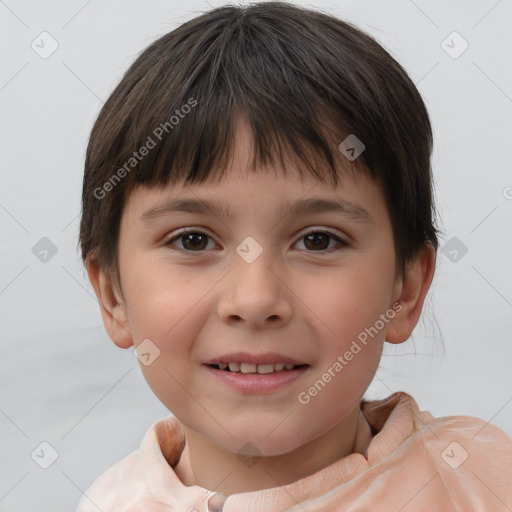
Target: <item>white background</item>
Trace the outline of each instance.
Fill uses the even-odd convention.
[[[148,388],[131,350],[118,349],[104,332],[97,301],[80,260],[77,243],[84,156],[89,133],[101,106],[139,52],[157,38],[183,22],[224,2],[191,0],[179,2],[151,1],[41,1],[1,0],[0,5],[1,64],[0,69],[0,221],[2,240],[0,252],[1,377],[0,383],[0,511],[37,512],[74,510],[82,493],[103,470],[137,448],[150,424],[169,413]],[[490,421],[512,435],[512,393],[510,365],[512,358],[512,60],[512,0],[354,1],[297,3],[321,9],[352,22],[375,37],[403,65],[417,85],[429,109],[435,135],[433,161],[437,205],[446,235],[440,247],[456,236],[469,250],[455,264],[440,250],[435,278],[413,339],[399,346],[386,345],[381,367],[366,397],[381,398],[401,389],[413,395],[422,410],[429,410],[434,416],[471,415]],[[53,446],[59,457],[48,469],[42,469],[30,456],[43,440]],[[44,60],[30,46],[43,30],[49,32],[60,47]],[[440,45],[455,30],[469,43],[469,48],[455,60]],[[42,237],[48,237],[59,250],[47,263],[40,262],[31,249]]]

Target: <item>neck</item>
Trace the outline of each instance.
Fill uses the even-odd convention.
[[[372,437],[371,428],[359,408],[330,431],[291,452],[275,456],[264,456],[252,465],[243,465],[237,454],[224,449],[209,439],[183,425],[186,443],[180,459],[174,470],[180,480],[187,486],[196,485],[228,496],[232,494],[256,491],[287,485],[313,474],[343,458],[353,453],[359,453],[365,455]]]

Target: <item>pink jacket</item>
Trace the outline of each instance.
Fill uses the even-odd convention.
[[[435,418],[427,411],[420,411],[414,399],[404,392],[397,392],[385,399],[363,403],[362,411],[376,433],[368,447],[368,458],[358,453],[353,453],[309,476],[288,485],[259,491],[229,495],[222,508],[208,507],[208,500],[216,494],[200,486],[184,486],[172,469],[180,457],[184,444],[184,437],[180,422],[172,416],[157,421],[149,428],[138,449],[106,470],[88,489],[78,505],[77,512],[218,512],[357,512],[453,512],[512,512],[512,438],[496,426],[474,417],[458,416]]]

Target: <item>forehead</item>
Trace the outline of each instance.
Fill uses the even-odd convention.
[[[355,222],[373,224],[386,213],[383,195],[379,184],[364,174],[358,177],[344,176],[336,187],[323,183],[311,176],[301,176],[291,173],[262,172],[254,173],[248,170],[232,169],[215,183],[169,185],[162,187],[140,187],[132,191],[125,206],[125,215],[133,222],[149,225],[158,218],[181,213],[195,213],[229,219],[239,218],[247,215],[253,217],[283,217],[290,214],[295,216],[326,212],[338,213]]]

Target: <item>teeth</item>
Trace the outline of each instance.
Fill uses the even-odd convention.
[[[293,364],[288,364],[280,363],[272,364],[274,363],[261,364],[247,363],[229,362],[227,363],[219,363],[218,365],[220,370],[225,370],[229,367],[230,372],[238,372],[246,374],[250,373],[267,374],[282,371],[283,369],[287,370],[291,370],[296,366]]]
[[[241,373],[255,373],[257,370],[257,366],[256,364],[246,363],[241,363],[240,365],[240,369]]]
[[[270,363],[271,364],[261,364],[257,365],[257,372],[260,374],[265,374],[274,372],[274,364]]]

